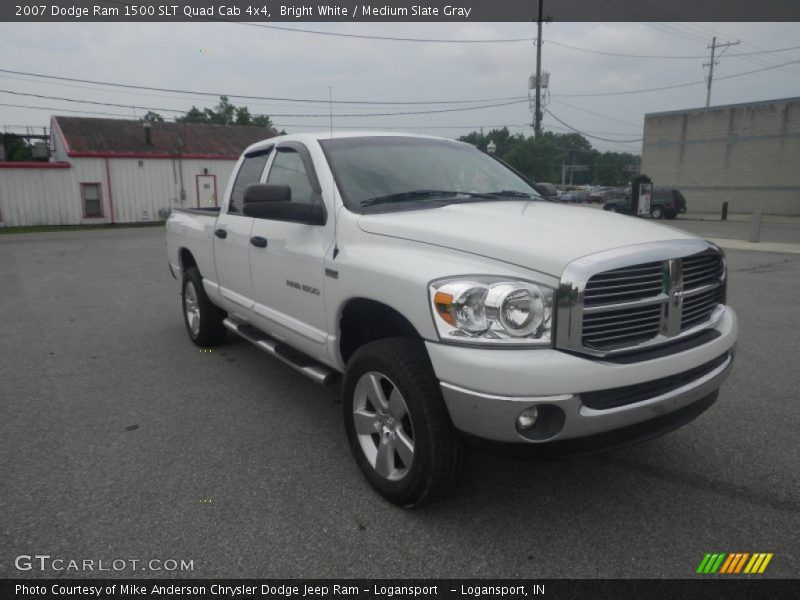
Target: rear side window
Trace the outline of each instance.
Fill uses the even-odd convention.
[[[663,188],[657,188],[654,190],[653,199],[665,203],[669,202],[671,199],[671,190]]]
[[[260,153],[247,156],[244,160],[237,174],[232,190],[227,212],[231,214],[242,214],[244,192],[247,186],[251,184],[260,182],[270,151],[268,150]]]

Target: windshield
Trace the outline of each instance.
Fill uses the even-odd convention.
[[[347,207],[356,212],[364,212],[372,207],[382,210],[396,210],[436,206],[457,201],[482,201],[534,196],[538,198],[537,191],[518,175],[498,161],[469,145],[442,140],[410,137],[376,137],[340,138],[320,141]]]

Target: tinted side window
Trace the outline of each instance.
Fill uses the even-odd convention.
[[[669,189],[659,188],[655,188],[653,195],[653,199],[661,202],[666,203],[671,200],[671,193]]]
[[[232,189],[231,196],[227,212],[234,214],[242,214],[244,192],[246,187],[253,183],[259,183],[270,152],[268,152],[246,157],[238,172]]]
[[[306,169],[298,152],[290,148],[279,148],[271,167],[267,183],[288,185],[291,189],[291,198],[292,202],[312,203],[313,190]]]

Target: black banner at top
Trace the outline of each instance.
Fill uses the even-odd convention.
[[[359,0],[33,0],[4,0],[0,5],[0,22],[73,21],[114,22],[169,21],[217,22],[231,21],[272,22],[528,22],[537,20],[539,4],[536,0],[379,0],[373,2]],[[677,0],[543,0],[543,18],[550,21],[617,22],[629,21],[648,22],[712,22],[751,21],[755,22],[800,21],[800,1],[796,0]]]

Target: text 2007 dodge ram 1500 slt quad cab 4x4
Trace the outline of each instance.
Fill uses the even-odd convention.
[[[395,134],[296,135],[276,137],[250,146],[239,159],[219,210],[177,210],[166,223],[169,267],[180,283],[184,320],[190,337],[198,346],[218,345],[231,330],[319,383],[332,383],[341,372],[345,429],[356,461],[371,484],[388,499],[403,506],[419,505],[449,490],[459,470],[462,439],[472,437],[559,452],[582,452],[656,436],[691,420],[713,403],[731,367],[737,334],[736,313],[726,305],[726,260],[720,248],[695,236],[636,218],[542,201],[530,182],[499,161],[466,144],[443,139]]]

